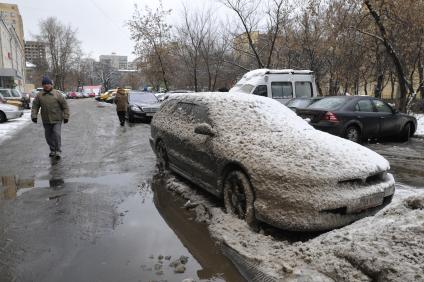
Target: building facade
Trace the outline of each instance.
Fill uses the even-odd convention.
[[[107,65],[114,69],[122,69],[124,70],[128,68],[128,57],[126,56],[122,56],[115,54],[117,53],[113,53],[110,55],[100,55],[99,60],[101,64]]]
[[[10,26],[14,28],[18,37],[20,41],[21,45],[24,45],[24,30],[22,18],[17,5],[16,4],[0,3],[0,16],[8,26]]]
[[[0,87],[9,88],[15,87],[21,90],[23,90],[25,83],[25,54],[24,47],[14,27],[10,25],[4,20],[0,16]]]
[[[46,44],[42,42],[34,41],[26,41],[25,44],[25,57],[26,61],[31,63],[37,65],[41,63],[45,63],[47,61],[46,50]]]

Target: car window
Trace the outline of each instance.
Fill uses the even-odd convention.
[[[379,100],[373,100],[374,104],[376,107],[378,112],[392,113],[392,109],[385,103]]]
[[[295,86],[296,96],[298,98],[309,98],[313,96],[312,83],[310,82],[295,82]]]
[[[192,113],[193,117],[195,123],[206,123],[210,124],[209,113],[208,109],[206,106],[198,105],[193,105],[192,109]]]
[[[258,85],[253,92],[253,94],[260,96],[267,97],[268,95],[267,90],[267,86],[265,85]]]
[[[9,91],[7,90],[0,90],[0,94],[4,95],[2,96],[5,97],[12,97]]]
[[[317,109],[334,110],[339,108],[347,102],[347,101],[346,97],[329,97],[318,101],[309,106],[308,108],[313,109]]]
[[[16,97],[21,97],[21,93],[17,90],[16,89],[12,89],[11,91],[13,96]]]
[[[279,99],[286,98],[292,98],[293,96],[293,90],[292,83],[290,82],[272,82],[271,85],[272,97],[275,98],[281,98]]]
[[[175,105],[176,105],[177,101],[175,100],[169,100],[167,101],[163,103],[162,103],[161,107],[161,111],[168,112],[168,113],[172,113]]]
[[[288,107],[301,108],[305,108],[309,106],[309,105],[313,103],[313,100],[309,99],[292,99],[285,105]]]
[[[247,84],[236,84],[231,90],[230,88],[230,92],[241,92],[245,93],[250,94],[254,87],[253,85]]]
[[[190,121],[192,120],[193,116],[192,110],[193,108],[193,104],[187,103],[179,102],[176,107],[174,112],[176,116],[183,120]]]
[[[374,109],[371,101],[369,100],[361,100],[356,104],[355,108],[355,111],[366,112],[374,112]]]

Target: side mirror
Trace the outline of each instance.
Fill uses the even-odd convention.
[[[209,124],[203,123],[198,125],[197,125],[194,130],[195,133],[198,134],[205,135],[213,137],[216,134],[214,130]]]

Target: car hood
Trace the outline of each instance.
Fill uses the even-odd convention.
[[[251,172],[288,180],[311,179],[317,182],[333,182],[346,181],[354,179],[363,179],[381,172],[389,170],[389,163],[385,158],[369,149],[351,141],[316,130],[302,130],[301,134],[289,135],[279,132],[272,132],[268,134],[256,133],[238,136],[231,141],[229,147],[227,142],[223,142],[223,146],[218,150],[222,150],[223,155],[241,163]]]

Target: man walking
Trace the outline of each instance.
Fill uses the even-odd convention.
[[[43,90],[38,93],[33,102],[31,117],[33,122],[37,124],[37,118],[40,107],[41,109],[41,115],[45,133],[45,138],[50,148],[50,152],[49,156],[57,159],[61,159],[61,129],[62,121],[66,124],[69,119],[69,107],[64,97],[57,91],[53,89],[53,82],[48,77],[44,77],[42,81]]]
[[[117,91],[115,98],[115,101],[117,113],[120,123],[121,127],[125,125],[125,118],[128,107],[129,102],[128,101],[128,96],[123,88],[118,88]]]

